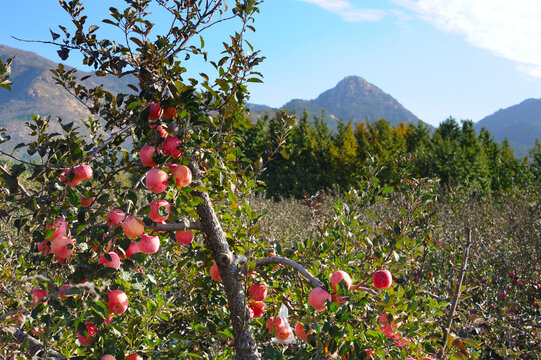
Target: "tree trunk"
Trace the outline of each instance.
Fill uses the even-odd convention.
[[[242,280],[241,267],[237,257],[231,252],[220,223],[216,214],[209,196],[207,192],[194,191],[193,195],[200,197],[204,201],[196,207],[198,213],[201,226],[212,249],[213,257],[218,267],[225,291],[228,303],[236,353],[236,359],[241,360],[253,360],[260,359],[253,333],[248,324],[249,315],[244,287]],[[201,177],[201,173],[197,165],[193,161],[190,165],[194,178],[194,182],[200,182]]]

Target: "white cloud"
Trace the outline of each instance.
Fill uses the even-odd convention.
[[[342,17],[345,21],[352,22],[356,22],[369,21],[374,22],[379,21],[386,15],[385,11],[373,9],[363,9],[355,7],[349,0],[299,0],[301,1],[317,5],[324,9],[337,14]]]
[[[541,1],[535,0],[400,0],[393,0],[398,4],[413,11],[417,16],[442,30],[463,35],[467,41],[474,45],[488,50],[502,57],[513,61],[518,64],[519,69],[532,76],[541,77]]]

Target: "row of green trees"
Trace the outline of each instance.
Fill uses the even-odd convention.
[[[321,189],[333,189],[344,190],[357,185],[361,175],[365,175],[366,164],[373,163],[378,164],[379,171],[376,175],[381,182],[391,185],[397,184],[402,178],[439,178],[442,186],[449,188],[462,188],[478,195],[491,195],[501,193],[516,187],[522,188],[538,180],[541,161],[541,146],[538,142],[530,152],[531,158],[516,158],[508,141],[497,142],[484,127],[477,135],[471,120],[463,120],[460,124],[453,118],[449,118],[433,131],[423,123],[413,124],[400,123],[397,127],[383,119],[370,123],[359,123],[355,124],[340,122],[335,130],[331,130],[324,121],[324,115],[310,119],[305,112],[292,126],[281,153],[269,162],[261,176],[267,187],[267,195],[274,197],[302,197],[304,192],[313,193]],[[249,158],[265,162],[272,154],[268,146],[279,141],[281,116],[277,113],[276,117],[262,116],[244,135],[244,150]]]

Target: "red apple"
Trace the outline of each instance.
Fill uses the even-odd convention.
[[[113,318],[114,317],[110,316],[106,318],[105,317],[104,322],[106,324],[110,324],[112,322]]]
[[[120,266],[121,262],[118,254],[114,252],[108,252],[108,254],[111,259],[112,260],[107,260],[106,256],[104,253],[99,259],[98,264],[103,264],[107,267],[118,269]]]
[[[154,221],[155,222],[160,223],[168,219],[170,210],[170,206],[167,200],[159,200],[157,201],[152,201],[150,204],[150,209],[149,215],[150,219]],[[160,209],[162,213],[165,213],[165,215],[160,214]]]
[[[182,245],[184,244],[188,244],[192,243],[193,239],[194,239],[194,235],[193,231],[189,230],[187,231],[176,231],[175,234],[175,238],[178,243]]]
[[[50,237],[48,237],[49,241],[57,237],[64,236],[66,235],[67,231],[67,223],[65,219],[66,218],[61,217],[56,219],[55,219],[51,226],[51,223],[47,223],[45,228],[46,232],[49,229],[54,229],[54,231]]]
[[[143,358],[136,353],[133,353],[129,355],[126,358],[126,360],[143,360]]]
[[[83,164],[82,165],[76,166],[73,170],[75,177],[82,182],[82,181],[86,181],[92,178],[93,174],[93,170],[89,165]]]
[[[177,117],[178,116],[177,111],[175,107],[168,107],[164,109],[163,113],[163,117],[168,118],[173,118],[173,119]]]
[[[397,329],[400,327],[401,323],[395,324],[394,319],[395,318],[392,319],[390,323],[389,322],[389,318],[392,316],[388,313],[380,316],[378,323],[381,331],[386,337],[393,338],[397,335]]]
[[[282,341],[287,341],[291,338],[293,334],[292,330],[290,326],[284,326],[283,328],[276,332],[276,338]]]
[[[249,303],[249,307],[253,310],[253,317],[255,318],[259,318],[263,316],[266,309],[266,304],[262,301],[257,301],[253,300]]]
[[[268,319],[266,323],[266,326],[271,334],[273,334],[276,332],[280,331],[285,327],[285,323],[281,317],[277,315],[277,317],[273,319],[273,318]]]
[[[162,192],[167,188],[169,175],[164,171],[160,169],[154,168],[147,172],[146,177],[146,184],[148,189],[154,193],[158,194]]]
[[[88,334],[85,338],[82,334],[78,333],[78,339],[81,345],[84,346],[90,346],[92,341],[92,336],[96,334],[97,333],[97,329],[95,325],[91,322],[86,322],[85,325],[87,329]]]
[[[48,295],[47,292],[41,289],[33,289],[31,293],[33,303],[36,305],[43,303],[45,302],[40,301],[40,300]],[[46,299],[45,304],[47,301]]]
[[[192,180],[192,175],[191,171],[187,166],[181,165],[176,167],[175,167],[172,172],[172,173],[174,177],[176,186],[180,187],[184,187],[189,186]]]
[[[48,239],[45,239],[37,244],[38,252],[42,252],[45,255],[47,255],[51,253],[51,252]]]
[[[74,241],[66,236],[60,236],[52,240],[51,245],[51,252],[55,255],[60,259],[66,259],[72,255],[74,248]]]
[[[390,288],[392,283],[392,277],[391,273],[387,270],[378,270],[380,271],[376,271],[373,275],[373,283],[375,287],[379,289],[384,288]]]
[[[138,244],[140,251],[141,252],[145,254],[151,254],[155,253],[159,250],[160,246],[160,240],[158,236],[153,236],[146,234],[144,234]]]
[[[164,154],[172,156],[173,158],[177,158],[181,155],[182,151],[178,148],[181,144],[181,141],[175,136],[170,135],[166,136],[162,144],[161,148]]]
[[[134,242],[131,242],[125,254],[125,258],[129,258],[133,255],[140,252],[140,251],[138,243]]]
[[[120,223],[124,220],[126,216],[124,212],[123,211],[119,209],[114,209],[116,210],[113,210],[108,213],[106,222],[109,228],[116,227],[121,225]]]
[[[156,132],[160,134],[161,138],[165,138],[169,135],[165,128],[161,125],[158,125],[156,128]]]
[[[346,285],[347,289],[350,289],[352,284],[352,280],[350,276],[345,272],[341,270],[338,270],[331,275],[330,279],[334,292],[338,291],[340,281],[344,281]]]
[[[102,356],[100,360],[115,360],[117,359],[113,356],[109,354],[105,354],[107,355]]]
[[[304,327],[299,321],[295,326],[295,333],[298,338],[303,341],[305,341],[307,340],[309,335],[312,333],[312,329],[309,330],[308,333],[305,332]]]
[[[81,202],[81,206],[84,207],[90,207],[94,201],[95,199],[95,197],[91,197],[87,199],[80,194],[78,194],[79,197]]]
[[[162,115],[162,109],[159,104],[154,103],[150,103],[148,107],[149,107],[149,114],[148,118],[149,122],[154,122],[158,120]]]
[[[330,294],[325,290],[320,287],[315,287],[317,288],[312,289],[308,296],[308,301],[313,308],[318,311],[324,311],[326,307],[325,306],[325,302],[326,300],[331,301],[332,299]]]
[[[66,169],[65,168],[60,176],[60,181],[66,183],[68,180],[67,184],[70,186],[75,186],[80,184],[81,180],[74,175],[72,180],[68,181],[69,178],[72,173],[73,170],[70,168]]]
[[[154,167],[158,166],[153,162],[153,157],[155,153],[159,154],[159,148],[158,148],[154,146],[143,146],[140,151],[140,159],[144,167]]]
[[[216,263],[211,266],[210,273],[212,280],[217,281],[222,281],[222,279],[221,277]]]
[[[109,300],[108,305],[109,312],[113,314],[120,314],[124,313],[127,309],[129,305],[129,301],[127,296],[124,291],[120,290],[114,290],[109,292],[108,296]]]
[[[122,224],[122,227],[125,235],[130,238],[134,238],[138,237],[142,235],[144,231],[144,225],[142,220],[134,216],[130,216],[126,218]]]
[[[249,291],[249,295],[253,300],[258,301],[262,301],[266,298],[267,294],[267,289],[265,285],[259,284],[254,284],[250,286]]]

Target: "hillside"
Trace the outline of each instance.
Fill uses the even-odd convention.
[[[383,118],[395,126],[400,122],[415,123],[420,120],[409,111],[402,106],[397,100],[374,85],[357,76],[348,76],[339,82],[335,87],[324,92],[315,99],[311,100],[293,99],[280,108],[290,111],[295,111],[301,115],[305,109],[310,116],[320,116],[323,110],[325,113],[327,122],[331,128],[335,127],[339,119],[356,123],[368,120],[370,122]]]
[[[24,139],[29,131],[24,124],[31,119],[32,114],[49,115],[53,118],[58,117],[62,118],[64,122],[77,121],[89,115],[84,106],[75,98],[60,86],[55,83],[49,70],[57,67],[57,63],[48,60],[34,53],[0,45],[0,58],[5,59],[15,57],[11,69],[12,91],[0,90],[0,127],[6,127],[13,140],[4,145],[4,149],[8,149]],[[86,86],[96,86],[100,84],[114,92],[126,91],[129,78],[103,77],[93,76],[85,81]],[[80,71],[77,75],[81,77],[92,74]]]
[[[483,126],[493,135],[495,140],[500,141],[506,138],[509,140],[511,146],[515,152],[516,156],[521,157],[527,154],[528,150],[534,145],[536,139],[541,139],[541,99],[527,99],[519,104],[500,110],[484,118],[475,124],[475,127],[478,132]]]

